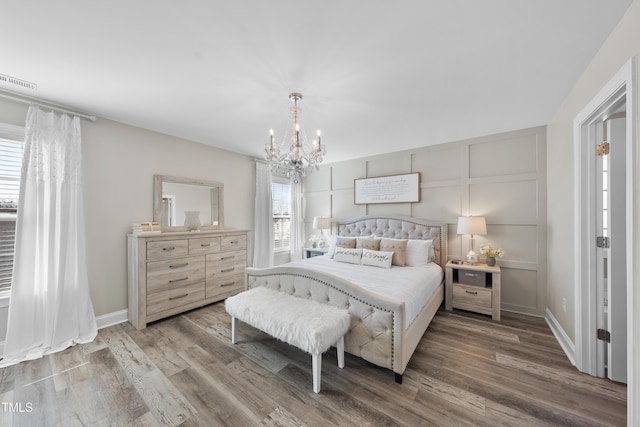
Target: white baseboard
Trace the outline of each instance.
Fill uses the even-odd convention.
[[[101,329],[118,324],[123,323],[128,321],[128,309],[122,310],[110,313],[100,316],[96,317],[97,328]]]
[[[128,310],[124,309],[119,311],[96,317],[97,328],[101,329],[118,324],[123,323],[128,321]],[[4,349],[5,341],[0,341],[0,355],[4,353]]]
[[[575,366],[575,346],[557,320],[550,310],[547,307],[545,319],[552,332],[556,338],[561,347],[569,359],[571,363]]]

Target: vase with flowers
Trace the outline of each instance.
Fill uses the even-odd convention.
[[[316,248],[321,240],[319,236],[315,235],[312,235],[309,239],[309,240],[311,244],[312,248]]]
[[[495,249],[489,244],[481,247],[481,252],[486,258],[486,264],[489,266],[495,266],[496,262],[496,258],[501,258],[505,253],[503,248]]]

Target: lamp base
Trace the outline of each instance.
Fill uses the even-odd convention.
[[[477,264],[478,262],[478,255],[472,250],[470,250],[467,254],[465,258],[468,263],[471,264]]]

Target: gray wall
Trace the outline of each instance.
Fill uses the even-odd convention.
[[[97,316],[119,311],[127,308],[127,270],[126,237],[133,222],[153,220],[153,174],[161,174],[198,179],[219,181],[225,183],[225,227],[230,228],[252,229],[253,225],[253,211],[255,187],[255,164],[251,158],[190,141],[99,118],[95,123],[82,119],[83,182],[87,239],[89,280],[92,302]],[[24,126],[27,108],[24,104],[0,99],[0,122]]]
[[[575,193],[574,172],[573,127],[575,118],[613,77],[630,58],[636,57],[640,56],[640,1],[635,0],[566,98],[548,126],[548,136],[549,146],[554,148],[548,152],[548,193],[549,201],[548,220],[549,262],[548,269],[549,291],[548,299],[550,310],[570,339],[575,343],[575,315],[576,317],[574,246],[575,239],[574,226],[575,211],[574,202]],[[640,129],[640,113],[636,105],[635,116],[627,119],[636,121],[636,129]],[[636,71],[635,85],[636,99],[640,96]],[[565,311],[562,306],[563,297],[567,302]]]
[[[311,227],[313,217],[323,215],[337,220],[370,214],[396,214],[436,220],[449,223],[449,257],[461,258],[469,250],[468,238],[456,235],[457,217],[464,215],[486,216],[488,235],[476,237],[476,249],[486,243],[506,249],[506,256],[498,261],[503,270],[502,309],[543,317],[547,305],[546,296],[546,127],[528,129],[401,152],[324,165],[321,170],[308,175],[303,182],[306,237],[318,232]],[[420,203],[354,205],[353,200],[353,179],[406,173],[421,172]]]

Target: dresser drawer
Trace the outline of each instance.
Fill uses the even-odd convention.
[[[206,260],[207,280],[215,279],[215,278],[228,276],[240,273],[243,273],[247,263],[246,258],[246,251],[242,252],[229,252],[217,254],[211,254],[206,256]]]
[[[191,255],[211,253],[220,251],[221,243],[220,237],[210,237],[208,238],[203,238],[189,239],[189,254]]]
[[[247,239],[246,235],[233,235],[229,236],[221,236],[221,251],[231,251],[242,250],[246,249],[247,243]]]
[[[189,247],[187,238],[183,240],[157,241],[148,242],[146,247],[147,251],[147,260],[162,259],[177,257],[183,257],[187,256]]]
[[[149,293],[189,285],[195,283],[205,281],[205,255],[200,256],[177,258],[166,260],[147,262],[147,292]]]
[[[486,287],[486,274],[485,272],[470,270],[462,269],[458,269],[458,283],[468,285]]]
[[[205,286],[204,282],[194,284],[164,291],[152,293],[147,295],[147,315],[151,315],[168,310],[204,299],[205,295]]]
[[[246,266],[246,251],[237,251],[235,252],[224,252],[213,254],[206,254],[206,260],[208,265],[214,266],[217,264],[223,265],[238,264],[242,264]]]
[[[453,285],[453,306],[457,308],[465,308],[465,306],[470,306],[485,308],[490,310],[492,306],[492,290],[489,288],[482,288],[470,286]]]
[[[245,286],[245,275],[243,273],[218,278],[211,280],[207,280],[206,285],[206,298],[214,297],[221,294],[244,290]]]

